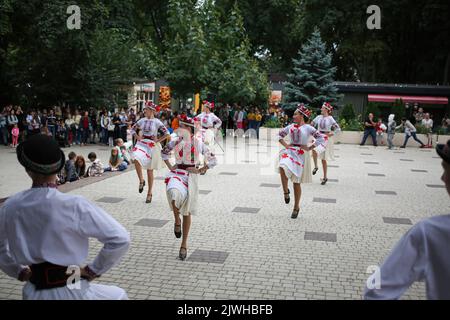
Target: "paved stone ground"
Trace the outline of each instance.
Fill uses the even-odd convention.
[[[153,204],[145,204],[145,193],[137,194],[138,180],[135,172],[129,172],[69,191],[74,194],[83,195],[109,212],[130,231],[132,239],[131,249],[120,264],[101,278],[101,283],[118,285],[127,290],[131,299],[361,299],[367,276],[367,266],[379,264],[403,234],[415,223],[428,216],[449,213],[448,196],[444,188],[427,186],[442,186],[440,161],[434,152],[415,149],[388,151],[383,147],[336,145],[336,153],[339,157],[331,165],[329,179],[337,179],[322,187],[319,182],[321,169],[314,178],[314,183],[303,185],[301,212],[297,220],[290,219],[293,204],[285,205],[278,175],[274,174],[272,159],[276,157],[278,146],[274,140],[266,146],[266,141],[245,143],[240,138],[235,146],[233,139],[228,139],[225,156],[219,152],[221,164],[200,178],[200,214],[193,218],[188,259],[184,262],[177,259],[180,242],[173,234],[173,217],[165,197],[163,181],[155,181]],[[0,199],[27,187],[30,183],[11,150],[1,148],[0,153]],[[0,299],[21,299],[22,284],[0,272]],[[424,283],[417,283],[406,293],[404,299],[425,299]],[[80,148],[84,155],[96,149],[104,163],[109,153],[105,146]],[[90,260],[99,251],[100,243],[92,240]],[[163,170],[156,174],[161,177],[167,172]],[[112,201],[116,203],[99,202],[98,200]],[[101,199],[105,197],[121,199]]]

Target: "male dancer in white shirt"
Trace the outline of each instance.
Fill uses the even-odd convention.
[[[121,288],[90,283],[116,265],[129,248],[130,238],[128,232],[106,212],[82,197],[64,194],[57,190],[56,181],[57,173],[64,167],[65,158],[56,141],[47,136],[39,134],[31,137],[17,147],[18,160],[25,168],[33,183],[32,188],[16,194],[9,198],[0,209],[0,269],[11,277],[27,282],[23,289],[23,300],[95,300],[99,299],[112,300],[120,300],[127,299],[127,293]],[[105,245],[93,261],[82,267],[88,256],[89,238],[95,238]],[[72,283],[72,278],[78,274],[81,278]]]
[[[432,300],[450,300],[450,257],[448,247],[450,243],[450,215],[441,215],[422,220],[410,229],[400,240],[386,259],[378,272],[369,277],[364,295],[365,299],[377,299],[382,300],[399,299],[408,288],[416,281],[425,281],[427,299]],[[441,178],[445,185],[448,194],[450,195],[450,139],[445,145],[439,144],[436,149],[442,160],[443,174]]]

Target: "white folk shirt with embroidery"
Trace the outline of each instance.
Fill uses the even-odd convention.
[[[19,193],[8,199],[0,209],[0,269],[10,276],[16,278],[24,266],[46,262],[64,266],[76,265],[81,266],[88,259],[89,238],[95,238],[104,245],[92,263],[87,264],[95,273],[101,275],[113,267],[129,249],[130,238],[128,232],[114,219],[102,209],[79,196],[64,194],[53,188],[34,188]]]
[[[324,136],[320,132],[310,125],[306,124],[302,125],[292,124],[280,130],[278,136],[279,140],[283,139],[288,135],[292,144],[301,145],[307,145],[310,140],[311,135],[315,139],[314,144],[316,146],[323,145],[324,147],[326,141]]]
[[[212,168],[217,165],[217,159],[204,142],[201,139],[192,137],[192,136],[184,138],[184,137],[177,136],[170,141],[162,150],[162,158],[164,161],[170,159],[170,154],[174,149],[175,160],[176,164],[181,165],[181,164],[188,165],[196,165],[199,158],[199,154],[201,154],[205,157],[208,167]],[[194,154],[194,159],[192,159],[192,150]]]
[[[366,288],[365,293],[365,299],[378,299],[382,300],[393,299],[399,299],[408,288],[416,281],[425,281],[426,287],[426,295],[429,300],[450,300],[450,257],[449,253],[450,235],[450,215],[444,215],[442,216],[437,216],[423,220],[414,226],[403,236],[383,263],[378,274],[380,278],[379,289],[376,289],[374,280],[378,276],[376,271],[368,280],[374,288]]]
[[[156,140],[159,131],[162,135],[164,135],[168,134],[168,130],[160,120],[156,118],[141,118],[132,128],[131,133],[133,136],[136,132],[136,128],[140,128],[142,131],[143,136],[147,137],[151,137],[152,140]]]
[[[324,132],[330,132],[332,131],[337,132],[341,130],[339,126],[335,120],[332,116],[328,116],[324,117],[323,115],[319,115],[312,121],[312,125],[318,128],[319,131]]]
[[[222,121],[213,113],[207,113],[203,112],[194,118],[195,121],[200,121],[203,128],[214,128],[218,129],[222,126]]]

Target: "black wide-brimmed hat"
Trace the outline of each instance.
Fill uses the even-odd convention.
[[[21,143],[17,148],[17,153],[18,161],[28,170],[32,172],[44,175],[52,175],[61,171],[65,163],[65,157],[64,153],[60,148],[57,142],[49,136],[39,134],[30,137],[26,141]]]
[[[448,140],[446,144],[438,144],[436,148],[436,150],[440,157],[445,161],[450,164],[450,140]]]

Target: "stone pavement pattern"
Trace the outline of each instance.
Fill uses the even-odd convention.
[[[279,147],[273,139],[267,148],[263,139],[258,146],[255,140],[246,143],[240,138],[235,146],[232,139],[227,139],[226,154],[217,155],[221,164],[200,178],[199,214],[193,217],[187,261],[177,260],[180,241],[173,235],[173,216],[167,203],[163,181],[155,180],[153,204],[145,204],[145,195],[137,192],[138,180],[135,172],[129,172],[73,190],[72,194],[82,195],[101,206],[127,228],[131,234],[132,244],[128,253],[119,265],[100,278],[100,283],[117,285],[127,290],[130,299],[361,299],[370,266],[380,264],[393,246],[411,226],[427,216],[449,213],[448,197],[440,179],[442,172],[440,161],[433,150],[426,151],[413,148],[404,150],[388,151],[384,147],[336,145],[337,158],[331,165],[328,184],[322,187],[319,182],[322,169],[313,178],[314,184],[304,184],[299,219],[290,219],[293,203],[285,206],[279,176],[275,174],[269,159],[274,159],[278,153]],[[9,149],[1,149],[0,199],[27,187],[30,183]],[[21,299],[22,284],[0,272],[0,299]],[[417,283],[405,294],[404,299],[422,299],[426,298],[424,283]],[[92,239],[89,259],[93,258],[102,245]],[[102,146],[99,154],[103,162],[107,162],[108,151]],[[97,147],[80,148],[85,155]],[[156,175],[162,178],[168,170],[161,170]]]

